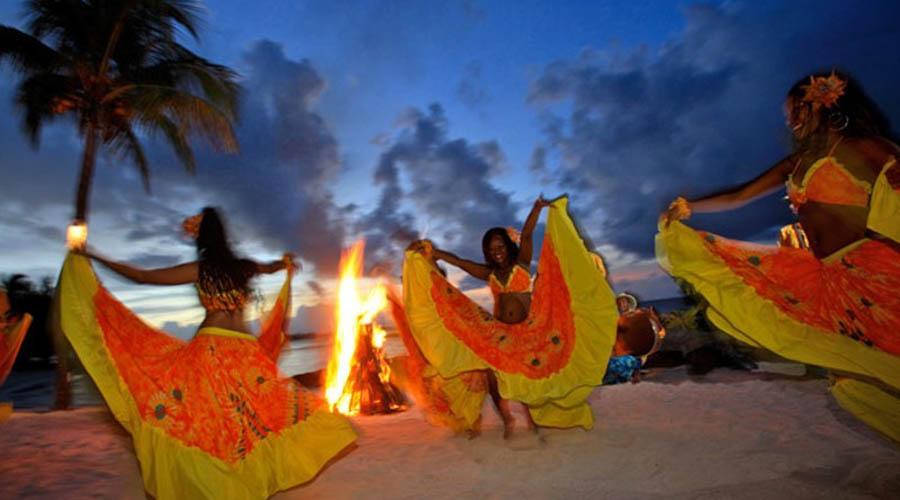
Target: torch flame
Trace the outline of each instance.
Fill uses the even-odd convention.
[[[326,385],[325,396],[330,408],[344,414],[354,413],[355,409],[350,408],[350,399],[345,389],[351,372],[357,347],[359,328],[363,325],[370,325],[375,318],[387,305],[386,289],[380,285],[373,289],[364,301],[360,297],[357,290],[358,281],[362,273],[364,250],[364,241],[360,240],[342,255],[340,266],[335,336],[332,352],[326,372]],[[376,339],[380,337],[379,343],[383,344],[385,333],[379,326],[373,324],[373,345],[377,348]]]
[[[82,250],[85,248],[87,236],[87,226],[82,222],[75,221],[67,227],[67,232],[66,236],[67,242],[67,247],[71,250]]]

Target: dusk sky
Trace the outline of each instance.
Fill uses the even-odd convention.
[[[521,225],[536,195],[570,194],[573,215],[607,261],[615,287],[651,299],[677,295],[677,289],[653,260],[653,240],[658,213],[677,195],[697,196],[752,178],[790,151],[781,103],[789,86],[810,72],[836,67],[853,73],[894,124],[900,119],[900,5],[895,1],[601,1],[579,2],[488,1],[379,1],[207,0],[200,44],[187,41],[200,55],[239,71],[243,88],[238,155],[221,155],[198,146],[198,173],[187,175],[166,146],[146,138],[152,165],[150,194],[145,193],[135,168],[125,160],[105,155],[99,162],[91,198],[90,243],[104,254],[144,266],[165,266],[193,258],[193,246],[180,234],[180,221],[208,204],[222,207],[240,252],[260,260],[276,258],[284,251],[295,251],[306,267],[294,284],[294,306],[301,307],[294,330],[322,329],[341,249],[361,237],[367,239],[367,265],[390,266],[399,277],[402,250],[411,238],[423,236],[465,257],[481,260],[480,235],[491,226]],[[38,150],[28,145],[12,97],[17,75],[4,65],[0,82],[0,274],[24,273],[35,279],[58,273],[64,254],[64,229],[70,219],[82,146],[72,123],[63,120],[44,130]],[[153,323],[180,334],[191,331],[203,316],[191,287],[137,287],[104,273],[104,281],[120,299]],[[732,237],[774,243],[777,230],[792,217],[780,193],[736,212],[692,218],[692,224]],[[22,2],[10,0],[0,3],[0,22],[21,27]],[[258,281],[263,294],[272,294],[281,277]],[[484,298],[479,284],[464,279],[461,286]]]

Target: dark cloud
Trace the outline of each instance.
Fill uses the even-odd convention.
[[[139,267],[146,268],[159,268],[172,266],[177,264],[183,260],[179,256],[150,253],[142,253],[129,258],[128,262]]]
[[[491,177],[505,167],[505,156],[496,142],[471,143],[464,139],[448,139],[448,124],[441,105],[434,104],[426,111],[413,109],[406,112],[401,121],[403,126],[387,150],[383,152],[375,169],[374,180],[382,189],[379,205],[364,220],[363,231],[376,260],[396,259],[402,247],[417,235],[415,229],[428,230],[423,236],[436,239],[439,244],[455,251],[460,251],[480,260],[480,243],[483,232],[490,227],[517,224],[515,207],[508,194],[497,189],[491,182]]]
[[[237,131],[241,146],[240,155],[209,158],[210,165],[198,174],[198,186],[220,203],[241,229],[240,238],[256,240],[275,251],[294,250],[300,258],[312,262],[320,273],[336,269],[344,234],[344,213],[333,201],[329,184],[341,169],[337,142],[324,120],[312,107],[327,85],[308,60],[296,61],[287,58],[279,44],[264,40],[254,44],[244,55],[245,73],[242,119]]]
[[[589,227],[601,230],[603,241],[642,256],[651,256],[657,215],[675,195],[702,195],[751,179],[788,152],[788,142],[781,111],[784,94],[794,81],[815,70],[834,66],[845,68],[858,77],[890,116],[900,116],[900,95],[895,91],[900,69],[896,64],[900,35],[893,23],[897,13],[895,2],[870,2],[863,8],[840,2],[791,2],[773,6],[731,3],[720,6],[693,6],[685,9],[686,28],[654,55],[643,48],[624,53],[588,50],[574,59],[551,62],[533,82],[528,100],[540,110],[546,147],[559,156],[560,166],[553,172],[561,185],[582,200],[580,217]],[[748,238],[772,233],[773,224],[785,223],[792,217],[778,195],[731,214],[696,217],[694,223],[733,237]]]
[[[317,296],[322,297],[324,293],[324,289],[321,284],[316,281],[312,280],[307,280],[307,284],[309,287]]]
[[[287,59],[279,45],[265,39],[252,45],[243,56],[242,119],[236,131],[242,148],[238,155],[220,156],[197,144],[198,170],[196,177],[188,177],[166,146],[149,137],[144,141],[151,161],[152,197],[143,192],[136,172],[119,159],[101,154],[91,196],[92,221],[122,237],[125,242],[159,246],[190,244],[180,239],[180,221],[207,203],[220,206],[233,226],[236,241],[255,241],[275,252],[291,250],[320,270],[335,270],[343,240],[346,210],[333,204],[329,183],[334,180],[341,167],[337,142],[323,118],[312,109],[327,85],[309,61]],[[11,119],[0,121],[0,146],[5,147],[0,191],[5,205],[21,204],[33,212],[70,206],[82,146],[71,124],[61,123],[44,131],[42,147],[36,152],[24,144],[23,136]],[[0,85],[0,112],[9,115],[17,113],[12,107],[12,85]],[[44,228],[44,237],[58,239],[68,218],[63,218],[54,232]]]

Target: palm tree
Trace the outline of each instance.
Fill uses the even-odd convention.
[[[43,125],[64,115],[74,118],[84,142],[75,207],[75,220],[87,221],[89,193],[98,151],[101,146],[130,159],[140,172],[145,187],[149,192],[149,166],[138,135],[163,136],[190,173],[196,168],[190,140],[193,135],[204,136],[216,149],[235,152],[237,145],[232,126],[236,116],[238,89],[235,73],[228,68],[205,60],[177,42],[181,30],[196,38],[200,5],[194,0],[28,0],[26,4],[27,33],[9,26],[0,25],[0,61],[11,62],[22,76],[17,88],[16,100],[23,113],[23,127],[33,145],[37,147]]]
[[[0,24],[0,62],[10,62],[23,77],[18,86],[16,100],[23,113],[23,127],[33,145],[37,148],[43,124],[64,116],[74,118],[84,142],[75,207],[75,220],[86,223],[90,188],[99,147],[104,146],[112,152],[130,158],[140,173],[145,189],[149,190],[149,166],[138,135],[163,136],[189,172],[195,171],[195,160],[189,138],[200,134],[217,149],[232,152],[238,149],[233,129],[239,92],[235,73],[228,68],[205,60],[178,43],[179,31],[196,38],[200,6],[196,0],[30,0],[25,3],[27,32]],[[66,342],[53,318],[49,324],[58,347],[56,408],[68,408],[70,399]]]

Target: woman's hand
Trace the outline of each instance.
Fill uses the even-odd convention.
[[[433,254],[436,249],[431,241],[426,239],[423,239],[414,241],[407,247],[407,251],[412,251],[420,253],[429,257]]]
[[[282,261],[285,269],[291,272],[296,271],[302,271],[302,265],[296,259],[296,257],[293,253],[287,252],[283,254]]]
[[[895,164],[889,167],[885,173],[886,179],[891,187],[895,190],[900,190],[900,167],[897,163],[893,163]]]
[[[664,225],[667,229],[672,222],[688,219],[692,213],[691,204],[684,197],[679,197],[672,201],[666,211],[661,215],[660,220]]]
[[[542,194],[537,197],[534,203],[534,207],[540,209],[553,205],[551,201],[545,199]]]

